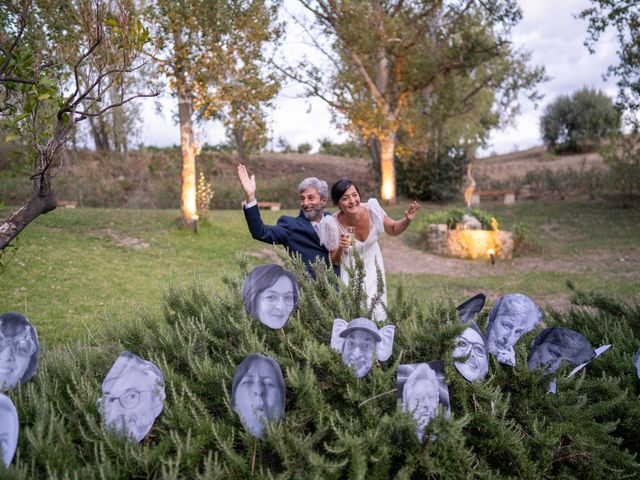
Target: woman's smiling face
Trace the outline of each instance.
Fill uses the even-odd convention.
[[[357,213],[360,205],[360,196],[357,190],[354,185],[350,185],[344,193],[340,199],[338,203],[338,207],[344,212],[353,214]]]

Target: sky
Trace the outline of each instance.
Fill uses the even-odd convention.
[[[614,98],[616,94],[615,79],[604,80],[603,76],[608,66],[616,61],[616,40],[612,33],[605,34],[598,43],[594,54],[590,54],[583,43],[586,37],[586,22],[575,18],[576,14],[589,5],[589,0],[520,0],[520,4],[523,11],[523,18],[513,32],[512,41],[516,48],[530,51],[532,64],[545,66],[549,81],[539,85],[538,90],[544,96],[537,108],[525,98],[521,103],[521,112],[512,125],[492,133],[488,147],[478,152],[480,156],[495,153],[506,153],[542,144],[539,132],[539,117],[546,106],[560,95],[566,95],[586,86],[599,89]],[[278,138],[283,137],[291,146],[296,147],[302,143],[310,143],[316,150],[320,138],[328,138],[334,141],[342,141],[346,138],[331,121],[331,112],[321,99],[300,98],[302,88],[293,84],[287,84],[276,98],[275,107],[269,116],[270,135],[273,139],[271,147],[276,147]],[[165,146],[179,144],[179,130],[175,120],[177,107],[175,100],[167,96],[159,100],[163,111],[158,113],[149,101],[143,103],[143,118],[142,141],[145,145]],[[289,20],[287,38],[281,50],[290,61],[301,56],[303,52],[310,54],[310,49],[303,41],[298,28]],[[201,143],[217,144],[225,140],[224,128],[217,122],[207,122],[196,127],[196,135]],[[300,8],[294,0],[285,0],[283,17],[287,18],[288,14],[299,12]]]

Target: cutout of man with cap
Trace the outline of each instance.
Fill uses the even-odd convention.
[[[157,366],[129,352],[124,351],[118,358],[108,373],[102,385],[103,396],[98,399],[98,406],[104,417],[104,423],[107,428],[112,428],[129,437],[139,442],[148,434],[163,408],[163,402],[165,398],[164,381],[163,375]]]
[[[357,378],[364,377],[369,371],[373,362],[373,353],[375,348],[378,360],[385,361],[390,357],[392,351],[393,339],[395,332],[395,326],[387,325],[379,329],[373,321],[361,317],[353,320],[348,323],[341,319],[335,319],[332,332],[331,347],[342,354],[343,363],[353,369]]]

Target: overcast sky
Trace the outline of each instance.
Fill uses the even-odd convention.
[[[598,43],[594,54],[589,54],[583,43],[586,37],[586,23],[573,17],[589,4],[588,0],[520,0],[523,11],[523,19],[514,31],[513,40],[515,46],[532,51],[532,62],[537,65],[544,65],[550,80],[539,86],[539,90],[544,96],[537,109],[528,101],[523,102],[522,113],[516,120],[515,125],[494,133],[489,146],[481,155],[491,152],[504,153],[541,144],[538,123],[540,112],[560,94],[569,94],[585,86],[597,88],[614,97],[616,93],[615,82],[611,80],[604,81],[602,77],[608,65],[616,61],[616,43],[612,34],[605,35]],[[283,89],[278,97],[275,110],[270,115],[269,123],[274,141],[282,136],[294,147],[307,141],[317,148],[318,139],[327,137],[337,141],[345,138],[331,123],[330,113],[321,100],[296,98],[301,89],[293,84]],[[143,141],[145,145],[167,146],[179,143],[179,131],[174,119],[174,99],[160,100],[165,107],[162,115],[155,112],[150,101],[144,103]],[[214,144],[224,140],[224,132],[221,126],[215,123],[207,123],[196,127],[199,141]],[[310,49],[303,46],[295,28],[292,23],[284,48],[288,59]],[[290,11],[299,10],[295,0],[285,0],[285,7]]]

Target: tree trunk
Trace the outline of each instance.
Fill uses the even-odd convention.
[[[243,131],[243,127],[233,127],[233,134],[235,141],[236,145],[237,153],[241,161],[246,161],[246,152]]]
[[[89,120],[91,134],[93,138],[96,150],[101,151],[111,151],[111,147],[107,130],[104,119],[100,117],[88,117],[88,122]]]
[[[193,225],[194,217],[197,213],[196,196],[196,168],[195,155],[196,149],[192,123],[193,95],[188,83],[187,75],[181,62],[178,62],[174,70],[179,104],[179,118],[181,137],[182,169],[181,180],[181,220],[184,225]],[[173,31],[175,49],[178,53],[184,49],[184,43],[179,31]]]
[[[53,210],[57,207],[57,199],[56,194],[51,185],[51,178],[49,169],[51,164],[51,155],[58,149],[53,147],[56,144],[52,141],[49,145],[52,151],[43,152],[39,153],[36,163],[36,167],[42,169],[42,175],[36,177],[34,181],[35,191],[33,195],[24,205],[13,212],[5,220],[0,223],[0,250],[4,249],[27,225],[40,215]]]
[[[381,198],[387,203],[392,204],[396,203],[396,181],[394,161],[395,149],[395,132],[386,131],[380,134],[378,138],[380,145],[380,160],[381,182]]]

